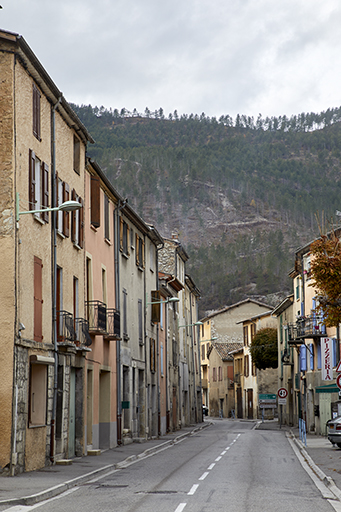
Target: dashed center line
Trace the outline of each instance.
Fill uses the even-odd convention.
[[[215,462],[219,462],[221,460],[222,456],[218,456],[215,460]]]
[[[194,494],[198,488],[199,486],[199,484],[194,484],[188,493],[188,495],[194,495]]]
[[[187,504],[188,503],[180,503],[178,507],[176,508],[175,512],[182,512]]]
[[[222,456],[226,454],[226,450],[225,450],[222,452],[221,453]]]
[[[199,480],[203,480],[207,477],[209,473],[208,472],[204,472],[203,474],[199,479]]]
[[[210,470],[214,468],[215,464],[216,463],[213,463],[206,469]]]

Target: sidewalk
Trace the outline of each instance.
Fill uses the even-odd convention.
[[[99,456],[92,456],[76,457],[71,465],[55,465],[31,472],[21,474],[14,477],[0,477],[0,511],[15,505],[31,505],[62,493],[70,488],[90,480],[111,471],[123,467],[133,461],[147,456],[181,440],[181,439],[209,426],[211,422],[207,420],[202,423],[188,427],[142,443],[133,443],[104,451]]]
[[[330,488],[337,497],[341,500],[341,449],[331,444],[326,437],[312,434],[307,434],[306,447],[299,438],[299,429],[294,427],[289,427],[283,424],[281,429],[277,420],[275,421],[266,421],[257,425],[257,429],[264,430],[271,430],[284,431],[288,437],[291,437],[300,451],[306,462],[317,476]]]

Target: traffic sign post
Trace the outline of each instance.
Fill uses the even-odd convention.
[[[336,381],[337,386],[341,391],[341,373],[337,376]]]
[[[277,393],[278,397],[278,403],[280,406],[280,428],[281,430],[282,422],[282,409],[283,405],[286,405],[287,401],[288,391],[287,389],[282,387],[283,388],[279,388]]]

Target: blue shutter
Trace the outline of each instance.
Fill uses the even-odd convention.
[[[301,345],[300,350],[300,371],[307,371],[307,349],[305,345]]]
[[[310,351],[310,370],[314,370],[314,345],[313,343],[309,345]]]
[[[322,368],[321,357],[321,342],[319,339],[317,346],[317,368],[320,369]]]
[[[333,343],[332,347],[333,353],[333,362],[332,366],[335,367],[336,367],[338,363],[337,358],[337,339],[335,338],[333,338]]]

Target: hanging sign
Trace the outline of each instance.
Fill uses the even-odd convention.
[[[322,369],[321,376],[323,381],[333,381],[332,358],[332,338],[321,338],[321,349]]]

